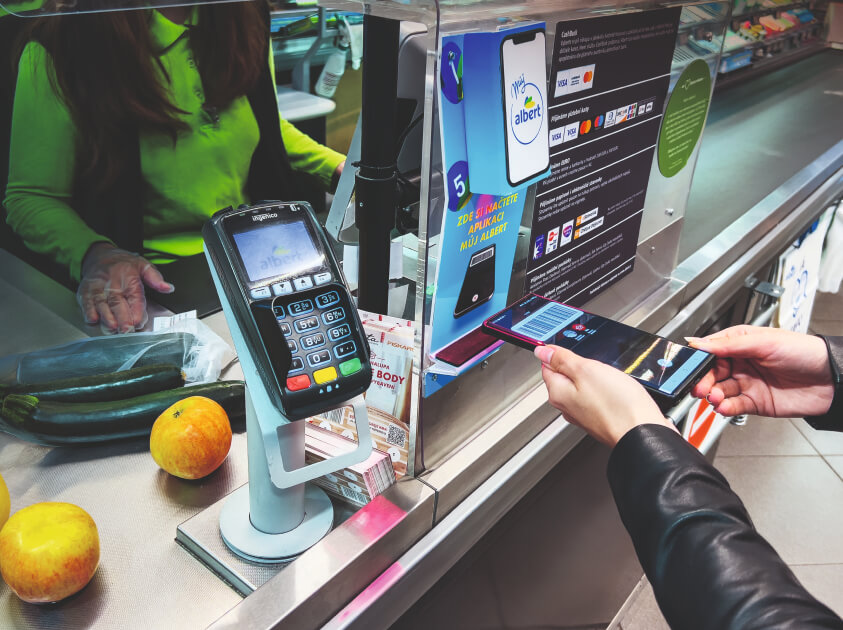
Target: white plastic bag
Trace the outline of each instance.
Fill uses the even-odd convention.
[[[220,372],[235,356],[232,348],[206,325],[194,318],[177,323],[165,331],[94,337],[32,352],[0,357],[0,383],[9,385],[42,383],[59,379],[121,371],[136,367],[165,364],[178,366],[184,371],[186,383],[204,383],[218,380]]]

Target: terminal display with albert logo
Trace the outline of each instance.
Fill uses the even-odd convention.
[[[639,381],[658,402],[671,403],[686,393],[712,366],[714,358],[711,354],[688,347],[640,330],[531,293],[485,321],[482,327],[488,334],[528,349],[541,345],[555,345],[567,348],[584,357],[597,360],[615,367]]]

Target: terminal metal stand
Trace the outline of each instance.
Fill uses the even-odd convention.
[[[305,442],[305,421],[289,422],[275,409],[265,410],[264,417],[277,415],[287,423],[278,423],[268,445],[265,441],[259,417],[251,397],[247,390],[247,437],[249,484],[233,492],[225,502],[220,517],[220,530],[225,543],[236,553],[253,562],[274,563],[297,556],[317,542],[330,531],[333,523],[333,507],[327,495],[319,488],[305,482],[284,486],[288,474],[303,473],[309,480],[325,473],[313,473],[310,469],[319,464],[304,468]],[[363,423],[368,434],[368,423],[362,395],[352,401],[359,432]],[[331,472],[344,467],[333,459],[319,463],[331,465]],[[350,455],[360,450],[359,446]]]
[[[209,264],[246,382],[247,440],[249,483],[235,491],[226,499],[220,514],[220,531],[227,546],[238,555],[253,562],[274,563],[295,557],[317,542],[330,531],[333,521],[333,508],[326,494],[320,489],[306,483],[316,478],[365,460],[373,449],[366,408],[362,394],[345,403],[353,406],[358,438],[357,447],[349,452],[305,467],[305,420],[290,421],[273,403],[251,353],[253,349],[247,343],[238,325],[213,263],[210,259]]]

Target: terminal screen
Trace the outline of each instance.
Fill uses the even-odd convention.
[[[297,275],[303,272],[324,265],[323,256],[317,249],[303,220],[290,222],[275,223],[250,230],[233,234],[237,249],[250,281],[255,282],[271,277]]]

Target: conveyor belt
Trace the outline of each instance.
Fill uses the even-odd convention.
[[[843,51],[829,50],[714,96],[704,134],[688,203],[679,251],[679,261],[684,260],[767,195],[843,138],[843,124],[840,117],[843,110]]]

